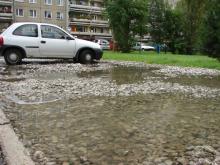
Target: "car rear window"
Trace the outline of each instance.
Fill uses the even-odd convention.
[[[38,29],[37,25],[33,24],[24,24],[26,25],[22,25],[20,26],[14,30],[13,35],[21,36],[32,37],[38,37]]]

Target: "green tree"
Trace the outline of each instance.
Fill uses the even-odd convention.
[[[165,20],[163,24],[164,32],[164,41],[167,45],[169,49],[172,53],[181,53],[185,52],[185,45],[183,33],[183,25],[182,18],[183,16],[181,12],[180,12],[176,9],[167,8],[164,14],[166,22]]]
[[[168,46],[169,50],[173,53],[183,53],[185,50],[185,44],[183,32],[183,24],[182,20],[183,14],[177,9],[173,9],[168,2],[169,1],[154,0],[150,0],[149,7],[149,17],[150,33],[152,38],[154,42],[161,44],[164,43]]]
[[[181,12],[182,10],[183,17],[184,29],[184,33],[183,33],[185,40],[185,46],[186,54],[193,54],[194,50],[195,49],[198,42],[199,36],[199,31],[205,11],[205,6],[207,2],[207,0],[181,0],[179,4],[178,2],[178,7]]]
[[[165,10],[165,4],[163,0],[150,0],[149,3],[149,8],[148,6],[149,14],[148,13],[149,28],[150,34],[154,42],[159,43],[163,43],[164,37],[164,25],[163,27],[165,20],[165,14],[164,16]]]
[[[203,44],[205,53],[209,54],[211,56],[219,59],[220,61],[220,0],[210,0],[207,6],[206,11],[206,16],[204,19],[204,21],[202,35]]]
[[[106,5],[106,10],[110,25],[113,31],[113,35],[119,46],[123,53],[124,52],[129,52],[134,40],[134,36],[139,33],[143,30],[143,26],[141,23],[145,18],[147,10],[146,5],[147,5],[146,0],[107,0],[105,1]]]

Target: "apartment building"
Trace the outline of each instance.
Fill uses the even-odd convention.
[[[12,23],[13,17],[13,1],[11,0],[0,0],[0,33],[5,29]]]
[[[104,8],[104,4],[103,0],[70,0],[69,3],[69,25],[71,33],[71,34],[76,36],[79,38],[81,38],[89,40],[102,39],[106,39],[110,40],[112,37],[111,31],[108,22],[104,17],[103,14]]]
[[[14,0],[14,22],[35,22],[50,23],[55,24],[65,29],[68,27],[68,0]]]

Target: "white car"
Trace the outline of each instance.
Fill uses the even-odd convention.
[[[151,51],[155,50],[155,48],[151,46],[146,45],[143,43],[135,43],[135,44],[132,48],[135,50],[150,51]]]
[[[8,65],[12,65],[21,64],[23,58],[47,58],[45,59],[53,58],[72,59],[81,63],[91,63],[95,59],[99,61],[102,57],[103,52],[100,45],[96,43],[88,41],[75,38],[67,32],[61,28],[55,25],[42,23],[37,23],[27,22],[25,23],[14,23],[0,35],[0,55],[4,57],[5,61]]]
[[[103,50],[110,50],[110,44],[108,40],[102,39],[97,39],[99,40],[95,40],[94,42],[99,44]]]

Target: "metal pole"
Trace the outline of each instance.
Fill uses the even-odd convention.
[[[15,0],[12,0],[12,13],[13,11],[12,16],[12,23],[16,22],[15,21],[15,11],[16,13],[15,6]]]
[[[39,14],[40,19],[40,23],[42,23],[42,0],[40,0],[40,16]]]
[[[70,11],[69,0],[66,0],[66,30],[68,30],[69,24],[69,13]]]

